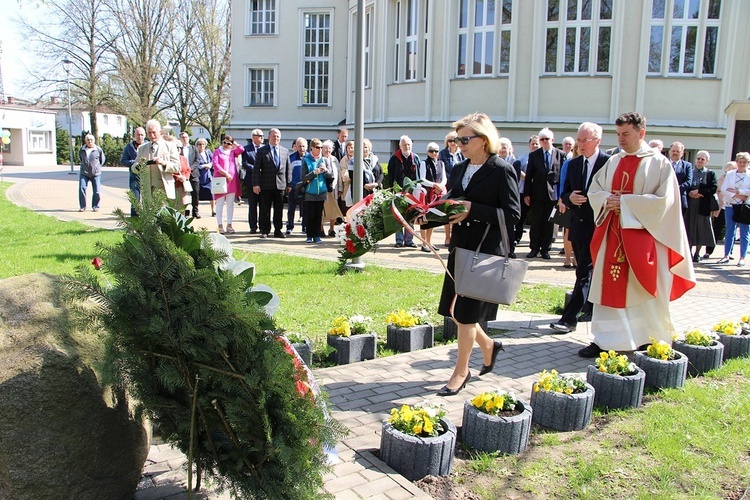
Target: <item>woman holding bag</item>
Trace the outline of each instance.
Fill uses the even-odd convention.
[[[685,214],[685,223],[689,244],[696,247],[693,256],[693,262],[697,263],[701,261],[700,252],[701,246],[705,245],[706,249],[715,247],[715,242],[711,219],[712,204],[717,188],[716,174],[706,167],[711,156],[706,150],[701,150],[697,152],[693,173],[693,185],[688,192],[688,208]]]
[[[465,212],[451,216],[452,232],[450,243],[451,253],[448,260],[448,271],[455,272],[455,247],[475,250],[481,244],[481,252],[500,256],[501,233],[498,223],[497,207],[503,209],[506,225],[517,224],[520,216],[520,207],[517,178],[512,166],[498,157],[499,139],[497,129],[487,115],[482,113],[472,113],[454,123],[453,127],[457,134],[456,140],[466,160],[454,166],[448,183],[451,187],[450,198],[458,199],[466,208]],[[483,365],[480,376],[493,370],[497,355],[502,348],[502,343],[489,337],[478,323],[496,319],[498,305],[456,295],[454,280],[446,273],[444,280],[438,311],[441,315],[453,318],[458,330],[458,355],[456,365],[447,384],[438,391],[439,396],[451,396],[459,393],[470,380],[469,360],[475,340],[480,347],[483,355]],[[489,225],[489,232],[482,243],[482,239]]]
[[[321,156],[322,142],[317,138],[310,140],[310,150],[303,159],[301,170],[301,180],[307,183],[305,194],[306,225],[307,243],[322,243],[321,237],[322,229],[322,219],[323,207],[328,194],[327,181],[333,180],[333,175],[328,169],[325,159]]]
[[[728,263],[734,244],[735,227],[740,226],[740,257],[737,266],[744,267],[746,254],[750,240],[750,226],[746,223],[737,222],[734,220],[735,206],[741,204],[746,204],[750,191],[750,175],[747,171],[747,167],[750,160],[750,154],[746,152],[740,152],[736,154],[737,170],[727,172],[721,187],[721,193],[723,197],[726,228],[724,243],[724,257],[717,262],[721,264]]]
[[[213,154],[212,162],[214,179],[218,177],[222,177],[226,178],[226,191],[221,193],[214,189],[212,194],[216,204],[217,221],[219,233],[224,234],[223,217],[223,210],[225,205],[227,210],[227,225],[226,232],[232,235],[235,231],[232,226],[235,197],[241,195],[241,185],[238,173],[236,158],[244,153],[244,148],[235,142],[231,135],[225,135],[222,141],[222,146],[217,148]]]

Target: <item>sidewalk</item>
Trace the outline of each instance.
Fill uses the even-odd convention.
[[[490,327],[506,330],[501,336],[506,348],[500,355],[494,372],[478,379],[476,368],[482,365],[481,353],[476,348],[470,362],[475,376],[458,398],[436,398],[435,393],[449,377],[456,357],[455,344],[343,366],[315,370],[315,376],[329,394],[333,416],[352,431],[337,447],[342,460],[325,479],[325,489],[339,498],[397,499],[430,497],[380,462],[372,453],[379,448],[381,423],[392,407],[428,399],[439,399],[446,404],[449,417],[457,426],[461,425],[463,401],[485,390],[499,386],[513,390],[528,401],[535,374],[545,368],[583,374],[591,361],[577,356],[576,351],[590,342],[589,323],[579,324],[577,331],[567,335],[552,335],[548,325],[556,316],[500,311]],[[62,220],[78,220],[93,226],[115,229],[115,220],[111,213],[117,205],[127,212],[130,208],[125,196],[128,175],[125,169],[105,168],[100,212],[78,212],[77,193],[77,175],[68,175],[66,166],[31,169],[6,166],[4,179],[15,184],[7,190],[7,197],[15,203]],[[696,265],[697,287],[671,305],[673,320],[678,331],[694,327],[709,328],[719,319],[747,314],[750,295],[750,269],[715,265],[722,252],[718,247],[713,258]],[[187,498],[183,455],[165,445],[154,444],[151,450],[137,499]],[[338,245],[333,238],[324,239],[324,245],[304,244],[304,236],[298,232],[285,239],[262,239],[248,234],[247,205],[235,206],[235,234],[228,236],[235,247],[248,251],[280,253],[331,260],[337,259]],[[413,268],[441,274],[442,269],[434,257],[417,249],[395,249],[387,240],[378,252],[364,256],[363,262],[388,268]],[[532,259],[526,282],[551,284],[572,288],[575,277],[574,270],[562,268],[563,257],[556,255],[557,245],[552,260]],[[194,225],[216,231],[216,219],[204,216]],[[198,498],[229,498],[228,494],[219,495],[209,490]],[[432,243],[443,243],[442,230],[436,230]],[[203,214],[211,213],[205,201],[201,207]],[[518,254],[524,255],[527,243],[522,242]],[[440,249],[441,256],[447,257],[447,250]]]

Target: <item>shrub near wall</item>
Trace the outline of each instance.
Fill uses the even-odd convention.
[[[118,138],[105,133],[100,139],[99,144],[103,151],[106,159],[105,164],[109,166],[119,166],[121,157],[125,146],[127,142],[124,138]]]

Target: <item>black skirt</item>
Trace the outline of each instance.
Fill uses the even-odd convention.
[[[461,296],[456,296],[455,291],[455,284],[452,278],[446,272],[444,280],[438,309],[438,313],[447,317],[452,317],[458,322],[464,324],[469,324],[478,323],[484,321],[492,321],[496,319],[499,305]],[[454,274],[455,254],[452,250],[448,259],[447,267],[451,274]],[[455,303],[452,316],[450,309],[455,296]]]

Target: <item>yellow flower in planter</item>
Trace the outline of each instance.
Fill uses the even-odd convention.
[[[397,430],[402,433],[416,436],[431,437],[437,436],[443,430],[439,420],[444,417],[446,412],[442,404],[425,402],[414,405],[413,407],[403,404],[400,410],[392,408],[388,422]]]
[[[695,328],[690,330],[685,333],[685,337],[684,342],[689,345],[700,346],[709,346],[714,339],[712,335],[705,333],[699,329]]]
[[[496,389],[476,395],[471,401],[471,405],[483,412],[492,415],[496,415],[502,411],[513,411],[518,403],[518,400],[514,393],[500,389]]]
[[[400,328],[409,328],[418,325],[425,324],[427,315],[426,311],[422,310],[414,312],[408,312],[402,309],[400,310],[388,313],[386,317],[386,325],[393,325]]]
[[[625,376],[636,374],[637,370],[634,363],[630,362],[626,355],[619,355],[613,350],[601,352],[595,363],[600,372]]]
[[[585,392],[586,386],[584,381],[577,377],[559,375],[556,369],[549,372],[546,369],[538,374],[538,380],[533,384],[533,392],[545,391],[556,392],[567,394],[580,393]]]
[[[332,335],[347,337],[351,336],[352,332],[347,318],[343,316],[340,316],[333,319],[333,327],[328,333]]]
[[[650,357],[655,359],[666,360],[670,360],[675,358],[675,352],[672,348],[671,345],[661,340],[657,341],[653,338],[650,337],[652,344],[649,345],[646,350],[646,355]]]
[[[741,326],[736,322],[728,320],[722,320],[714,326],[712,330],[713,332],[720,333],[726,335],[737,335],[741,333]]]

